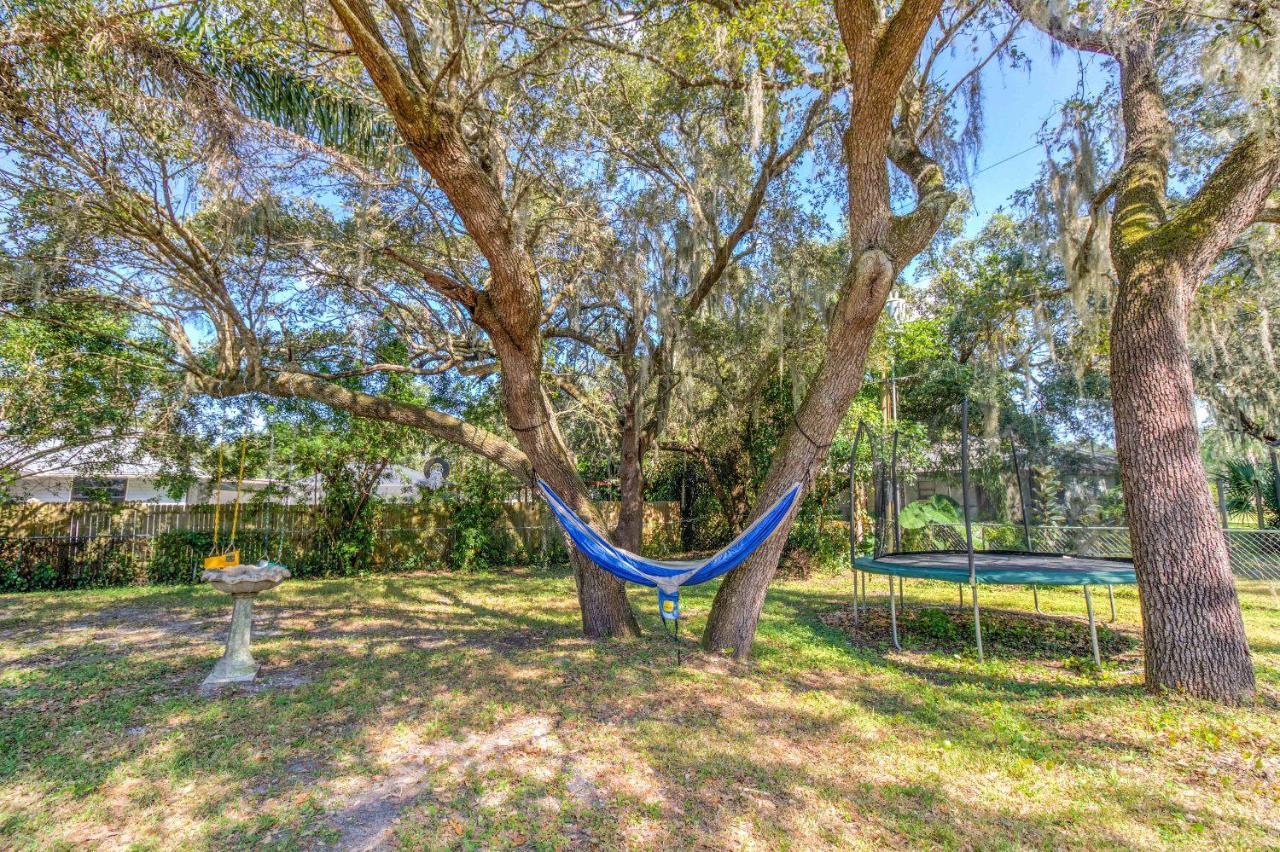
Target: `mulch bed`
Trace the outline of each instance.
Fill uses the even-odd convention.
[[[1088,621],[1078,618],[983,608],[981,615],[984,649],[990,655],[1036,659],[1060,659],[1066,657],[1091,657]],[[897,616],[900,643],[904,649],[949,653],[973,652],[974,644],[972,610],[967,608],[913,605],[909,603]],[[877,602],[861,612],[856,622],[852,606],[822,614],[819,619],[827,626],[842,630],[856,645],[881,649],[890,646],[890,614],[887,605]],[[1097,625],[1100,652],[1104,660],[1131,655],[1140,649],[1140,635],[1135,631],[1104,625],[1100,619]]]

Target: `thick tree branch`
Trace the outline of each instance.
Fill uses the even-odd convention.
[[[1095,32],[1080,24],[1074,24],[1063,17],[1055,14],[1043,0],[1005,0],[1006,4],[1014,11],[1051,37],[1065,45],[1077,50],[1111,56],[1115,56],[1114,48],[1104,33]]]
[[[941,166],[912,143],[899,137],[894,139],[889,146],[889,156],[893,163],[913,181],[917,195],[917,205],[911,213],[893,217],[888,242],[889,254],[897,261],[904,261],[913,257],[925,249],[942,224],[956,197],[946,186]]]
[[[1190,200],[1176,211],[1168,222],[1133,247],[1139,251],[1149,248],[1153,251],[1170,250],[1180,256],[1186,268],[1189,281],[1198,284],[1225,248],[1266,209],[1268,200],[1280,181],[1280,145],[1275,138],[1252,133],[1238,142]]]
[[[895,99],[915,61],[921,44],[942,7],[942,0],[904,0],[886,24],[877,45],[871,80],[875,91]]]
[[[349,389],[330,381],[298,372],[268,368],[255,378],[247,374],[224,378],[192,373],[187,374],[187,382],[193,389],[216,398],[226,398],[254,392],[277,397],[305,399],[364,418],[413,427],[489,459],[523,480],[530,479],[532,469],[525,454],[501,437],[446,413],[424,406],[381,397]]]
[[[1256,223],[1276,224],[1280,224],[1280,206],[1266,206],[1258,212],[1253,221]]]
[[[403,254],[391,247],[382,247],[380,251],[418,273],[426,284],[442,295],[456,302],[467,310],[469,314],[474,314],[479,298],[479,290],[429,265],[409,256]]]

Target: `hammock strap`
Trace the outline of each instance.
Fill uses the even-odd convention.
[[[792,422],[799,434],[815,448],[819,451],[824,451],[830,448],[833,442],[829,442],[822,444],[812,438],[800,424],[799,420],[793,414]]]

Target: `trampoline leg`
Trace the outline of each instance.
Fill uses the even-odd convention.
[[[958,584],[959,600],[959,607],[963,610],[965,603],[964,588],[963,584]]]
[[[899,609],[905,613],[905,577],[898,577]]]
[[[1034,602],[1034,606],[1036,613],[1041,613],[1040,603],[1038,596],[1038,587],[1032,584],[1033,598]]]
[[[860,608],[859,595],[859,577],[860,573],[855,569],[853,588],[854,595],[853,602],[853,622],[855,627],[859,625]]]
[[[892,641],[894,649],[900,650],[900,646],[897,623],[897,612],[894,585],[894,578],[892,574],[889,577],[889,599]]]
[[[1091,647],[1093,658],[1096,666],[1100,669],[1101,665],[1100,655],[1095,621],[1091,599],[1090,586],[1083,586],[1089,623]]]
[[[1110,608],[1110,623],[1115,623],[1116,619],[1116,615],[1113,586],[1109,584],[1107,585]]]
[[[973,609],[975,637],[979,663],[984,662],[984,654],[978,596],[978,588],[976,582],[972,587]]]

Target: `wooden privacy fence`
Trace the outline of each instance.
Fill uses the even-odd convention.
[[[216,513],[220,545],[230,541],[233,511],[224,505],[219,513],[213,506],[167,506],[129,503],[107,508],[81,504],[22,504],[0,507],[0,590],[118,585],[152,582],[189,582],[198,578],[201,560],[210,552]],[[344,559],[326,518],[312,506],[267,504],[241,507],[236,539],[244,563],[270,557],[308,574],[326,574],[326,563]],[[449,505],[384,504],[377,507],[373,522],[368,568],[382,572],[444,566],[458,534]],[[544,503],[504,503],[487,534],[499,545],[506,564],[542,563],[564,557],[563,539]],[[675,552],[680,540],[679,506],[674,502],[657,502],[645,506],[645,551],[657,555]],[[605,503],[600,508],[608,523],[616,521],[618,505]]]

